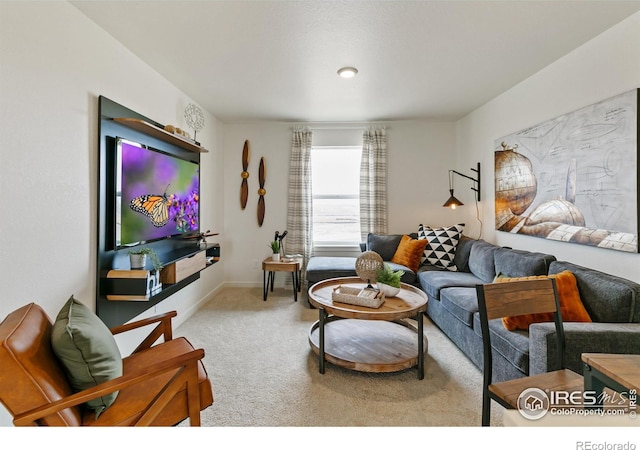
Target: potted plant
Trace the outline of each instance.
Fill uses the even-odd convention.
[[[142,247],[130,250],[129,249],[130,265],[131,269],[143,269],[146,265],[147,256],[149,257],[153,266],[155,271],[159,272],[163,267],[163,266],[156,252],[152,248],[146,247]]]
[[[280,243],[277,239],[272,241],[269,245],[272,250],[272,260],[275,261],[279,261],[280,259]]]
[[[400,292],[401,284],[401,277],[406,273],[402,270],[393,271],[388,263],[383,263],[383,266],[377,272],[376,283],[377,281],[377,288],[384,293],[386,297],[392,297],[396,295]]]

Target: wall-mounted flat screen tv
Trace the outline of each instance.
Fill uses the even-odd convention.
[[[115,194],[115,237],[116,247],[120,248],[184,234],[191,234],[199,231],[199,168],[198,164],[138,143],[116,137]]]

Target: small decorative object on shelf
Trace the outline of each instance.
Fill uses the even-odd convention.
[[[208,150],[194,143],[194,141],[186,137],[184,131],[172,125],[165,125],[164,127],[160,127],[140,119],[132,118],[113,118],[114,121],[128,127],[182,148],[189,151],[200,153],[208,152]]]
[[[280,261],[280,243],[277,239],[273,241],[269,245],[272,250],[272,260],[275,261]]]
[[[368,287],[372,287],[371,283],[376,281],[378,270],[382,268],[383,264],[383,259],[379,254],[373,251],[366,251],[356,259],[355,270],[357,275],[364,281],[368,282]]]
[[[106,296],[108,300],[117,301],[147,301],[162,290],[162,283],[160,277],[160,271],[136,270],[110,270],[107,274],[105,283],[105,287],[107,292]]]
[[[188,104],[185,110],[185,119],[188,126],[194,130],[194,141],[198,146],[199,144],[196,139],[197,132],[204,128],[204,116],[202,110],[197,106],[193,104]]]
[[[213,233],[209,230],[205,231],[207,232],[201,232],[193,235],[187,236],[183,239],[195,239],[196,241],[196,246],[200,247],[201,246],[207,247],[207,243],[206,239],[207,237],[219,235],[219,233]]]
[[[163,267],[163,266],[156,252],[152,249],[148,247],[142,247],[138,248],[132,249],[128,251],[130,259],[130,263],[131,269],[144,269],[146,264],[147,254],[150,259],[155,271],[160,271]]]
[[[376,280],[378,289],[385,293],[385,297],[392,297],[396,295],[400,292],[401,284],[401,278],[405,273],[403,270],[393,271],[387,263],[383,263],[383,266],[378,271],[376,275]]]
[[[170,133],[181,136],[190,140],[191,140],[189,133],[188,133],[180,128],[169,124],[164,126],[164,130]]]

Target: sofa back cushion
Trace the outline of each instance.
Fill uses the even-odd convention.
[[[583,304],[594,322],[622,323],[627,322],[640,322],[640,285],[631,281],[595,270],[564,261],[555,261],[550,264],[549,274],[553,274],[568,270],[574,274]]]
[[[553,255],[506,248],[500,248],[495,251],[494,258],[495,268],[496,274],[505,277],[522,277],[543,275],[547,275],[550,263],[556,259]]]
[[[496,275],[494,259],[495,251],[500,248],[483,240],[478,240],[474,242],[469,254],[469,269],[473,274],[484,282],[489,283],[493,281]]]
[[[463,234],[458,242],[455,253],[454,262],[458,270],[462,272],[469,272],[469,260],[471,249],[476,240],[467,236]]]

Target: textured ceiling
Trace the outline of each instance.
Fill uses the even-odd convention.
[[[343,121],[374,121],[424,118],[449,120],[460,118],[639,10],[640,1],[244,1],[104,1],[83,0],[70,2],[157,71],[222,121],[267,120],[330,122]],[[351,80],[340,79],[336,73],[341,66],[356,66],[360,73]]]

